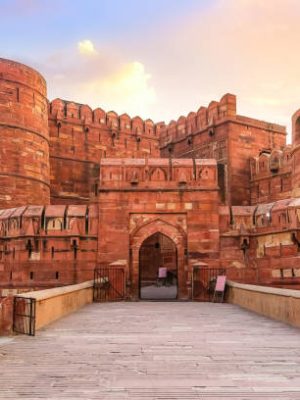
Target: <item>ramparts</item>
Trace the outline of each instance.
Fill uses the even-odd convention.
[[[0,59],[0,179],[0,207],[8,207],[21,205],[29,203],[34,204],[40,203],[49,204],[50,200],[49,161],[49,142],[46,87],[45,81],[39,73],[22,64],[8,60]]]
[[[99,175],[99,161],[104,158],[109,157],[135,158],[160,157],[159,144],[160,133],[164,126],[163,122],[155,125],[151,119],[144,121],[139,117],[131,118],[126,114],[119,116],[113,111],[105,113],[100,107],[94,110],[87,106],[57,99],[49,104],[50,154],[51,180],[51,193],[52,203],[59,204],[68,202],[86,204],[94,195]]]

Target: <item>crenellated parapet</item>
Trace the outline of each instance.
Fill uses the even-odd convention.
[[[139,117],[130,118],[127,114],[119,115],[113,111],[107,112],[99,108],[93,110],[88,106],[56,99],[49,104],[50,155],[51,175],[51,198],[53,203],[70,202],[84,204],[88,203],[95,188],[99,175],[99,161],[105,157],[139,158],[160,157],[159,142],[160,133],[164,124],[156,124],[150,119],[144,121]]]
[[[293,175],[292,158],[293,151],[292,146],[286,146],[283,150],[275,149],[273,150],[261,151],[257,157],[250,158],[250,170],[251,178],[250,182],[251,200],[251,204],[257,204],[263,202],[269,202],[291,197],[292,193],[292,179]]]
[[[7,287],[16,287],[20,288],[27,287],[44,287],[59,286],[73,283],[84,280],[92,279],[97,257],[98,214],[97,206],[73,205],[66,206],[62,205],[50,205],[46,206],[30,205],[22,207],[0,210],[0,276],[1,284]]]
[[[210,190],[218,188],[216,161],[212,160],[198,159],[194,160],[190,159],[151,159],[102,159],[100,163],[100,178],[99,185],[101,191],[106,190],[120,189],[137,190],[145,189],[166,190],[172,189],[181,190],[187,190],[191,188]]]
[[[251,180],[260,179],[267,177],[271,175],[278,174],[287,173],[291,171],[292,159],[292,146],[287,146],[282,150],[277,149],[271,150],[261,151],[259,155],[250,159],[250,166]]]
[[[93,110],[87,105],[80,104],[60,99],[56,99],[49,103],[49,119],[56,121],[57,125],[67,122],[83,126],[87,132],[90,127],[96,127],[106,129],[112,132],[116,131],[118,133],[127,133],[133,135],[140,135],[159,139],[161,131],[164,127],[164,123],[159,123],[155,124],[151,119],[144,120],[137,116],[131,119],[128,114],[123,114],[119,116],[116,112],[112,111],[106,112],[100,108]]]
[[[182,141],[186,138],[191,144],[192,136],[202,131],[208,130],[208,135],[213,137],[215,126],[221,123],[226,119],[236,118],[236,96],[231,94],[225,94],[219,102],[213,101],[206,107],[201,106],[197,112],[190,112],[187,117],[183,116],[179,117],[176,121],[171,121],[165,128],[161,136],[161,146],[162,148],[178,141]]]
[[[97,211],[95,205],[85,206],[87,205],[56,205],[40,206],[30,205],[28,206],[0,210],[0,239],[5,240],[20,237],[45,237],[49,236],[54,237],[71,237],[76,236],[81,237],[97,235]]]
[[[249,159],[258,154],[261,149],[275,149],[282,150],[285,145],[286,132],[283,126],[241,116],[236,113],[236,96],[227,93],[218,101],[212,101],[208,107],[200,107],[198,111],[189,113],[187,117],[181,117],[176,121],[171,121],[161,136],[161,153],[163,157],[186,158],[213,158],[217,160],[219,167],[220,184],[222,195],[222,202],[229,205],[244,205],[249,204],[250,195],[249,191],[250,183],[250,170]]]
[[[230,232],[235,232],[241,234],[242,232],[250,234],[281,233],[287,230],[300,230],[300,198],[291,198],[268,203],[260,204],[256,206],[221,206],[219,210],[220,220],[220,229],[223,233]]]

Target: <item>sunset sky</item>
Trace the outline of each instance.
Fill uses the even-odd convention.
[[[34,67],[42,73],[48,82],[48,97],[52,99],[58,97],[88,104],[93,108],[99,106],[108,111],[112,109],[120,113],[126,112],[133,116],[149,117],[157,121],[174,119],[193,111],[228,92],[236,94],[238,99],[238,113],[286,125],[290,131],[290,119],[293,112],[300,107],[300,22],[300,0],[0,0],[1,19],[0,32],[0,57],[13,59]]]

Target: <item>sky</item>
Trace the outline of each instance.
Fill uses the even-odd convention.
[[[39,70],[48,82],[48,99],[61,98],[87,104],[93,108],[100,107],[107,111],[113,110],[120,114],[125,112],[132,116],[139,115],[144,118],[168,122],[219,99],[226,93],[237,94],[237,110],[239,114],[285,125],[290,133],[290,117],[300,106],[300,23],[300,0],[0,0],[0,56],[22,62]]]

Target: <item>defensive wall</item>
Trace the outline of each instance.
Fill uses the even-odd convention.
[[[106,112],[99,108],[93,110],[87,106],[57,99],[49,103],[50,164],[51,176],[51,202],[55,204],[68,203],[87,204],[97,190],[97,182],[99,174],[99,163],[102,158],[110,157],[135,158],[160,157],[159,144],[160,132],[164,124],[155,124],[149,119],[144,121],[139,117],[131,118],[126,114],[119,116],[114,111]]]
[[[213,158],[217,160],[219,171],[219,181],[223,202],[232,205],[245,205],[250,204],[250,172],[249,157],[255,157],[264,149],[283,149],[286,142],[286,127],[238,115],[236,111],[236,96],[227,93],[220,100],[211,102],[208,107],[200,107],[198,111],[189,113],[187,117],[182,116],[176,121],[171,121],[166,127],[161,140],[161,153],[164,158],[170,155],[182,158]]]
[[[11,61],[0,59],[0,182],[1,191],[0,196],[0,208],[29,204],[50,204],[50,198],[49,140],[46,83],[42,76],[36,71],[24,65]]]
[[[1,287],[29,288],[44,288],[75,283],[93,278],[93,270],[97,262],[98,214],[97,205],[71,205],[67,206],[63,205],[30,206],[0,210],[0,277]]]
[[[93,268],[97,265],[110,263],[118,259],[126,260],[129,268],[128,287],[132,296],[136,298],[138,287],[139,250],[146,239],[158,232],[175,242],[178,259],[180,298],[190,298],[192,265],[200,261],[209,267],[225,267],[232,279],[278,285],[299,285],[299,262],[300,236],[299,232],[300,156],[300,110],[293,115],[293,144],[287,147],[285,127],[242,116],[237,113],[236,96],[229,94],[167,125],[100,109],[92,110],[89,106],[59,99],[48,102],[45,81],[38,72],[17,62],[0,59],[0,278],[2,287],[25,289],[67,285],[91,279]]]

